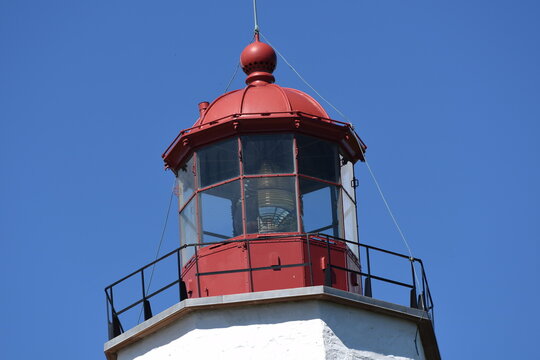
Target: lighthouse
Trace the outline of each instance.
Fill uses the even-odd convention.
[[[191,128],[182,130],[163,155],[164,164],[177,178],[180,247],[105,288],[110,341],[105,344],[105,353],[108,360],[208,359],[440,359],[433,323],[433,304],[422,262],[418,259],[359,242],[356,206],[357,181],[353,164],[364,161],[366,147],[351,124],[331,119],[323,107],[307,93],[277,85],[273,74],[278,60],[274,49],[260,40],[257,30],[254,39],[241,53],[240,64],[246,75],[244,88],[226,93],[211,102],[201,102],[198,107],[199,117]],[[410,271],[408,282],[385,277],[371,271],[374,253],[402,260]],[[165,261],[173,262],[173,280],[150,292],[147,286],[149,270]],[[399,304],[378,299],[373,289],[376,281],[402,288],[406,302]],[[131,288],[137,295],[133,302],[121,302],[117,289],[128,280],[141,285]],[[172,291],[176,300],[156,312],[157,296]],[[123,317],[134,311],[143,319],[129,328]]]

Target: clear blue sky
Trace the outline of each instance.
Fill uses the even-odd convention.
[[[0,352],[5,359],[100,359],[106,336],[104,286],[154,259],[173,181],[172,174],[163,170],[160,154],[181,129],[189,127],[197,117],[197,103],[220,96],[232,74],[239,55],[252,36],[251,1],[0,1],[0,252],[1,295]],[[416,256],[425,260],[436,307],[438,340],[444,359],[531,359],[537,356],[540,286],[539,271],[540,131],[540,4],[537,0],[367,1],[259,1],[261,31],[315,87],[351,119],[367,145],[370,161]],[[404,248],[363,165],[358,165],[361,242],[404,252]],[[275,74],[278,83],[311,93],[281,61]],[[176,220],[173,216],[162,248],[167,251],[178,246]],[[243,87],[242,74],[236,78],[231,88]]]

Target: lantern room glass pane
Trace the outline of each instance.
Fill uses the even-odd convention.
[[[239,176],[238,142],[236,138],[227,140],[214,144],[213,144],[201,149],[197,152],[199,183],[202,188],[219,182]]]
[[[297,135],[298,161],[299,173],[329,181],[339,183],[339,163],[338,148],[337,144],[313,137],[302,135]]]
[[[200,193],[202,236],[204,242],[213,242],[231,238],[243,234],[242,217],[242,209],[240,193],[240,182],[236,179],[235,181],[208,189]]]
[[[338,237],[341,237],[341,230],[339,191],[339,187],[321,182],[300,178],[299,181],[301,197],[302,221],[304,232],[323,233]]]
[[[265,174],[288,174],[294,172],[293,143],[293,138],[292,134],[268,134],[266,135],[251,135],[242,137],[242,153],[244,170],[244,174],[250,175]]]
[[[195,188],[195,173],[193,155],[185,164],[178,169],[177,174],[177,194],[179,201],[179,206],[180,208],[187,202],[194,192]]]
[[[342,194],[343,202],[343,208],[344,238],[349,241],[353,242],[358,243],[358,231],[356,213],[356,207],[352,199],[345,193]],[[358,257],[358,247],[348,243],[347,244],[351,249],[354,254]]]
[[[356,182],[353,163],[345,160],[342,156],[340,156],[342,164],[341,169],[342,192],[343,206],[343,223],[344,233],[343,238],[356,243],[358,242],[358,232],[356,207],[355,182]],[[358,246],[354,246],[353,244],[347,243],[352,252],[358,257]]]
[[[345,192],[347,192],[350,197],[354,199],[355,195],[355,191],[354,184],[357,179],[355,179],[354,169],[354,165],[351,161],[347,161],[340,155],[341,162],[342,164],[340,172],[342,186]]]
[[[179,217],[180,219],[180,241],[181,245],[197,243],[198,241],[197,228],[196,205],[196,197],[188,203],[180,213]],[[182,251],[182,258],[185,265],[194,254],[194,247],[188,247]]]
[[[295,177],[263,177],[261,178],[250,178],[245,180],[245,192],[247,233],[265,233],[288,232],[297,232],[298,228],[296,204]]]

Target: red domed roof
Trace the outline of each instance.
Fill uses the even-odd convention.
[[[203,111],[195,126],[206,124],[234,114],[269,114],[299,112],[328,119],[328,115],[321,105],[310,96],[298,90],[283,87],[273,84],[275,80],[272,74],[276,66],[276,54],[273,48],[267,44],[259,41],[258,33],[256,33],[254,42],[248,45],[241,53],[240,60],[243,71],[249,76],[246,78],[247,88],[230,92],[219,97]]]
[[[352,161],[363,160],[363,153],[366,148],[350,124],[330,119],[323,107],[310,96],[296,89],[286,88],[274,84],[275,79],[272,73],[276,66],[276,54],[272,47],[259,41],[258,34],[255,34],[255,41],[246,47],[242,53],[240,61],[244,72],[248,75],[246,79],[247,87],[227,93],[219,97],[210,104],[203,102],[199,104],[200,116],[193,127],[181,131],[163,155],[167,167],[176,169],[194,149],[235,135],[271,132],[299,132],[339,143],[347,157]]]
[[[310,96],[296,89],[286,88],[277,85],[264,82],[254,85],[249,85],[243,89],[230,92],[223,95],[212,102],[196,123],[195,126],[201,125],[236,114],[254,114],[297,113],[299,112],[317,117],[325,118],[329,117],[323,107],[315,100]]]

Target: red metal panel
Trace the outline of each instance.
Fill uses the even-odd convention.
[[[307,285],[303,266],[291,267],[280,267],[289,265],[302,264],[306,261],[303,250],[303,242],[298,237],[287,239],[279,239],[251,242],[251,250],[253,267],[265,267],[272,266],[275,268],[268,270],[259,270],[253,272],[254,291],[259,291],[281,289],[288,288],[303,287]]]
[[[361,293],[360,281],[348,271],[336,268],[330,269],[330,265],[353,270],[360,271],[360,267],[355,256],[343,242],[333,241],[328,247],[326,241],[311,237],[309,241],[309,248],[305,236],[298,235],[289,237],[268,239],[238,242],[204,247],[198,251],[198,258],[194,257],[184,268],[183,276],[188,288],[188,297],[199,297],[197,285],[200,281],[201,291],[201,296],[213,296],[247,292],[251,292],[250,279],[253,284],[253,291],[259,291],[292,288],[314,285],[330,285],[336,288],[352,292]],[[204,275],[209,272],[222,272],[234,270],[246,270],[246,271]],[[331,284],[326,283],[326,271],[331,271]],[[197,281],[196,273],[197,263],[201,275]],[[249,271],[248,255],[250,255],[252,271]],[[308,266],[310,257],[312,266]]]
[[[194,256],[184,268],[183,275],[187,285],[191,282],[193,285],[193,289],[188,289],[188,297],[198,297],[198,290],[197,285],[200,281],[201,291],[201,296],[213,296],[249,292],[249,276],[248,272],[236,272],[223,274],[207,275],[201,275],[198,282],[196,276],[197,264],[200,273],[228,271],[248,268],[247,254],[245,246],[245,243],[232,243],[228,244],[209,246],[202,248],[198,251],[198,257]]]

